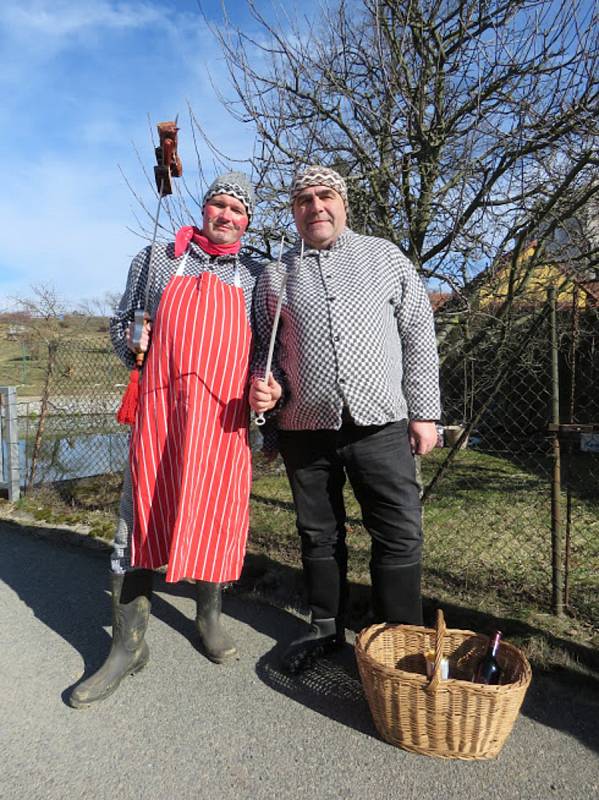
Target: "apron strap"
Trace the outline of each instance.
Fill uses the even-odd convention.
[[[180,263],[177,268],[175,275],[177,277],[182,276],[185,268],[189,253],[189,247],[185,252]]]

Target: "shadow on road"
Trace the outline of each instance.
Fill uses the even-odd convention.
[[[0,577],[34,613],[36,617],[70,644],[81,656],[85,665],[85,678],[103,663],[110,646],[110,637],[103,628],[111,625],[107,554],[62,543],[46,529],[42,538],[37,530],[3,521],[0,525]],[[264,556],[255,564],[250,555],[239,590],[225,593],[224,612],[274,640],[276,644],[256,661],[256,674],[269,687],[325,716],[366,735],[377,736],[362,692],[352,647],[348,646],[300,676],[290,677],[279,669],[280,656],[284,648],[306,624],[291,612],[259,602],[255,593],[267,585]],[[521,712],[540,723],[577,738],[585,747],[599,752],[599,692],[594,681],[582,682],[579,673],[565,669],[547,675],[537,669]],[[162,575],[157,575],[152,614],[195,644],[197,640],[194,622],[167,600],[169,596],[193,596],[193,585],[186,583],[166,584]],[[443,608],[450,627],[487,630],[494,624],[488,615],[444,603]],[[282,605],[286,594],[284,586],[298,584],[299,571],[274,564],[277,577],[272,588],[275,601]],[[367,587],[352,586],[353,607],[361,609],[366,601]],[[431,620],[435,605],[434,599],[428,598],[426,605],[427,622]],[[60,558],[50,557],[48,548],[62,550]],[[64,701],[72,687],[64,687]]]
[[[305,630],[306,623],[293,614],[270,606],[267,613],[256,613],[257,599],[250,603],[234,596],[227,600],[225,607],[227,613],[275,640],[276,644],[259,658],[255,667],[257,676],[269,687],[291,699],[327,717],[362,733],[372,736],[377,736],[362,689],[352,646],[347,643],[343,648],[318,662],[310,669],[296,676],[287,675],[280,667],[281,657],[288,644]]]

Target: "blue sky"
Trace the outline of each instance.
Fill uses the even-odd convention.
[[[31,295],[31,284],[51,284],[69,305],[122,289],[130,260],[144,242],[134,232],[138,207],[119,170],[119,165],[143,198],[154,208],[155,204],[135,152],[136,147],[149,170],[155,164],[147,117],[154,123],[180,114],[180,151],[188,179],[197,168],[186,111],[187,99],[213,140],[227,153],[245,159],[252,150],[253,131],[234,122],[220,106],[211,85],[208,68],[220,89],[227,93],[227,78],[218,50],[200,14],[196,0],[131,0],[21,0],[3,5],[0,21],[0,120],[2,161],[5,167],[0,195],[0,311],[10,307],[14,297]],[[233,21],[245,26],[251,25],[244,0],[229,1],[227,5]],[[203,8],[211,17],[220,18],[219,0],[204,0]],[[211,172],[212,157],[203,151],[204,170]]]

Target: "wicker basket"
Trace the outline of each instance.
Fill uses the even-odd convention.
[[[515,647],[505,642],[501,643],[497,658],[502,670],[502,684],[493,686],[472,683],[470,679],[475,665],[486,651],[488,638],[470,631],[446,629],[441,610],[437,612],[436,630],[406,625],[372,625],[358,635],[355,648],[361,679],[375,725],[381,737],[390,743],[410,751],[443,758],[469,759],[488,759],[497,756],[511,731],[531,680],[531,668],[525,656]],[[426,675],[425,652],[435,650],[434,672],[430,680]],[[441,660],[444,655],[449,661],[449,680],[440,679]]]

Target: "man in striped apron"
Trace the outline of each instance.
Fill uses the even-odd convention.
[[[70,705],[84,708],[111,695],[125,676],[143,669],[150,655],[144,637],[149,620],[154,570],[166,566],[166,582],[193,579],[197,598],[196,624],[205,655],[218,664],[234,658],[238,650],[221,623],[221,584],[238,580],[244,559],[249,522],[249,496],[251,480],[247,386],[252,334],[250,325],[252,301],[259,265],[238,252],[253,210],[253,189],[242,173],[227,173],[216,178],[203,198],[203,228],[183,227],[172,243],[155,245],[150,265],[150,247],[144,248],[132,261],[123,298],[110,327],[114,349],[126,366],[133,367],[138,351],[146,352],[131,438],[129,464],[125,472],[119,522],[114,541],[111,577],[113,617],[113,643],[105,665],[71,692]],[[136,349],[130,340],[134,310],[145,307],[150,320]]]

